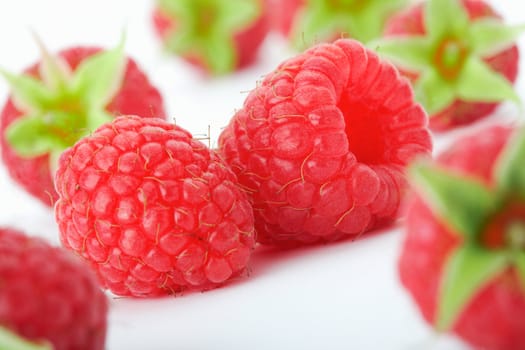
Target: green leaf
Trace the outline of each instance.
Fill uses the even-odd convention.
[[[484,62],[480,59],[470,55],[465,62],[462,70],[456,82],[456,90],[458,97],[466,101],[485,102],[501,102],[507,100],[511,100],[521,106],[521,101],[510,82],[502,75],[494,71]]]
[[[502,190],[507,193],[513,195],[516,193],[525,199],[525,167],[523,166],[525,163],[525,129],[521,128],[508,142],[499,158],[495,167],[495,177],[498,190]]]
[[[415,83],[414,88],[416,99],[422,104],[429,115],[433,115],[441,111],[453,103],[456,98],[453,86],[447,81],[441,78],[441,76],[434,70],[427,70]]]
[[[427,32],[433,40],[440,40],[444,37],[463,37],[469,24],[469,17],[467,12],[460,0],[429,0],[425,6],[424,15]]]
[[[123,36],[118,46],[114,49],[100,52],[84,60],[77,68],[74,75],[72,85],[74,94],[82,99],[86,105],[92,108],[99,107],[105,107],[122,86],[127,61],[124,51],[124,46],[125,38]]]
[[[396,65],[413,72],[420,72],[426,69],[431,63],[431,47],[427,40],[423,37],[389,37],[371,42],[368,46],[375,50],[383,57],[391,61]]]
[[[6,71],[0,70],[0,74],[2,74],[10,86],[13,101],[16,107],[21,111],[28,113],[35,113],[45,109],[45,108],[53,103],[54,97],[47,87],[39,80],[26,74],[18,75],[12,74]]]
[[[247,26],[255,20],[257,19],[262,10],[260,3],[252,0],[228,0],[221,2],[220,11],[217,18],[216,29],[225,33],[230,34],[235,32]]]
[[[486,18],[475,21],[470,25],[468,36],[468,41],[474,54],[484,57],[489,57],[511,47],[525,30],[525,25],[509,26],[505,25],[501,20],[494,18]]]
[[[25,157],[30,158],[46,154],[55,149],[62,149],[67,147],[63,139],[50,131],[50,125],[41,114],[34,116],[27,116],[16,120],[9,125],[6,130],[6,140],[20,157]]]
[[[21,337],[9,330],[2,326],[0,326],[0,349],[5,350],[53,350],[53,346],[47,342],[35,343],[37,342],[31,342]]]
[[[451,329],[461,313],[473,298],[484,286],[507,268],[509,263],[507,255],[503,252],[498,252],[488,251],[478,247],[472,246],[466,246],[455,251],[449,259],[445,267],[442,283],[440,289],[439,301],[437,307],[435,325],[438,330],[447,330]]]
[[[525,292],[525,252],[521,252],[520,254],[515,257],[515,264],[518,275],[519,280],[521,283],[523,291]]]
[[[486,219],[495,209],[494,196],[484,185],[473,178],[458,175],[442,168],[420,162],[412,165],[409,169],[409,175],[418,192],[433,211],[443,222],[448,224],[458,235],[466,237],[475,237],[481,230],[485,223]]]

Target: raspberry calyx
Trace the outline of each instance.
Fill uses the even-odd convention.
[[[405,0],[395,0],[391,1],[375,0],[364,1],[362,0],[332,0],[328,1],[324,0],[309,0],[301,11],[301,15],[295,22],[291,33],[293,46],[298,50],[303,50],[319,42],[328,42],[339,38],[344,35],[363,42],[367,42],[379,37],[383,29],[384,24],[388,16],[395,11],[403,7],[408,2]]]
[[[490,249],[500,249],[525,250],[525,224],[524,220],[525,216],[525,206],[517,200],[511,201],[490,219],[483,232],[481,235],[481,244]]]
[[[15,75],[3,70],[0,71],[11,87],[12,98],[16,108],[22,111],[22,116],[11,123],[5,130],[7,141],[20,157],[29,158],[50,154],[50,168],[53,169],[60,153],[81,138],[112,118],[105,108],[115,95],[122,84],[125,72],[126,60],[124,53],[124,35],[117,47],[111,50],[99,52],[84,60],[74,71],[63,58],[50,54],[38,38],[36,38],[43,58],[37,69],[41,79],[26,74]]]
[[[214,75],[224,74],[234,70],[238,59],[233,38],[236,33],[251,25],[262,13],[262,3],[258,0],[158,0],[157,3],[160,11],[159,15],[166,18],[167,23],[172,19],[176,23],[175,27],[168,25],[163,33],[165,46],[168,50],[180,55],[189,57],[203,63]]]
[[[413,84],[418,100],[431,116],[437,115],[458,99],[463,101],[492,103],[510,100],[521,106],[520,98],[514,90],[511,82],[498,72],[492,69],[485,60],[512,47],[519,36],[525,29],[524,25],[507,26],[497,18],[491,17],[469,18],[469,13],[461,0],[428,0],[424,6],[425,34],[391,36],[372,42],[370,46],[377,49],[378,53],[408,72],[419,75]]]

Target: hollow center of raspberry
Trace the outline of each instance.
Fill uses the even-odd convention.
[[[354,154],[359,162],[367,164],[377,164],[385,162],[385,150],[386,148],[384,130],[383,126],[379,119],[381,112],[373,109],[364,101],[353,101],[349,99],[342,98],[338,106],[345,116],[346,132],[348,139],[350,151]]]
[[[453,80],[457,78],[468,55],[468,48],[459,40],[452,38],[447,38],[440,43],[437,48],[434,55],[434,62],[435,66],[444,78],[448,80]]]
[[[481,235],[482,245],[490,249],[507,249],[523,251],[525,252],[525,204],[519,203],[512,203],[506,206],[491,219]]]

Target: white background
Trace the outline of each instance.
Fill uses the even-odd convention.
[[[107,350],[164,349],[200,350],[217,349],[310,349],[407,350],[426,349],[461,350],[467,347],[453,337],[436,335],[422,320],[410,298],[398,281],[397,262],[403,232],[401,224],[358,242],[342,242],[284,252],[271,248],[259,247],[253,255],[250,277],[216,290],[151,300],[141,300],[109,297],[111,306],[107,344]],[[52,51],[79,44],[112,47],[117,44],[122,30],[127,30],[126,52],[137,61],[163,93],[170,117],[182,126],[197,134],[206,132],[207,126],[211,126],[212,142],[258,80],[291,54],[280,37],[270,36],[263,46],[257,64],[241,72],[219,79],[207,79],[182,62],[163,53],[153,34],[150,19],[152,0],[16,0],[0,0],[0,67],[16,73],[37,59],[38,51],[30,33],[34,29]],[[57,231],[52,211],[24,193],[8,178],[4,168],[0,167],[0,226],[13,226],[58,244]],[[520,111],[512,104],[504,104],[492,117],[470,128],[458,130],[435,138],[437,152],[460,134],[491,123],[511,121],[518,118]],[[525,23],[525,4],[519,0],[491,1],[510,24]],[[525,99],[525,67],[516,85],[521,97]],[[6,82],[0,82],[0,102],[8,95]],[[519,47],[525,49],[522,39]]]

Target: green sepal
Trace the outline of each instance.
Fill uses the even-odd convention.
[[[24,75],[15,75],[0,69],[0,72],[9,84],[13,102],[18,109],[22,111],[26,111],[32,113],[39,111],[46,108],[54,102],[54,95],[41,81],[31,76],[23,74]]]
[[[35,343],[37,342],[31,342],[21,337],[0,325],[0,350],[53,350],[53,346],[47,342]]]
[[[511,195],[518,195],[525,199],[525,129],[521,128],[512,138],[507,144],[502,153],[498,158],[494,173],[496,183],[499,190]]]
[[[401,36],[399,37],[389,37],[371,42],[368,46],[377,51],[383,57],[391,61],[396,65],[413,72],[420,72],[426,70],[431,57],[431,44],[423,37],[415,37]]]
[[[459,0],[430,0],[425,4],[424,15],[426,30],[432,40],[440,40],[447,36],[463,37],[469,24],[469,16],[466,10]]]
[[[56,92],[67,89],[67,87],[72,75],[72,70],[66,61],[61,57],[50,53],[36,33],[32,34],[40,50],[41,56],[41,61],[38,68],[40,76],[43,81],[45,86]]]
[[[470,245],[454,251],[448,260],[444,270],[443,279],[441,284],[436,313],[435,325],[437,329],[442,331],[451,329],[461,313],[476,294],[489,282],[508,268],[509,264],[508,255],[504,252],[496,252],[485,250],[479,247]]]
[[[509,26],[505,25],[501,20],[494,18],[486,18],[475,21],[470,25],[468,36],[468,42],[471,43],[471,48],[474,54],[484,57],[489,57],[511,47],[525,30],[525,25]]]
[[[510,100],[521,106],[521,102],[520,98],[515,91],[512,84],[502,75],[494,71],[483,61],[473,56],[467,59],[459,76],[456,82],[456,90],[458,97],[466,101],[485,102],[500,102],[506,100]]]
[[[222,41],[221,37],[216,37],[208,41],[206,45],[202,46],[205,52],[204,57],[208,57],[207,63],[212,72],[216,75],[220,75],[225,74],[231,71],[235,68],[237,58],[235,52],[233,44],[230,40],[226,41],[227,42]]]
[[[214,39],[210,39],[198,41],[192,41],[193,35],[190,31],[183,29],[175,35],[170,36],[166,44],[169,50],[180,54],[184,54],[201,58],[209,70],[215,75],[225,74],[231,71],[235,68],[236,60],[233,44],[230,40],[224,42],[220,36],[215,36]]]
[[[15,120],[7,127],[5,137],[8,142],[16,151],[19,156],[23,157],[30,158],[46,154],[55,149],[65,149],[68,145],[65,139],[50,131],[50,128],[57,129],[48,123],[44,115],[37,115],[35,116],[26,116]]]
[[[403,8],[408,2],[408,0],[392,0],[386,1],[382,0],[376,1],[367,1],[367,5],[362,9],[361,13],[353,16],[354,19],[351,34],[355,38],[364,43],[367,43],[381,36],[385,23],[390,15],[398,10]]]
[[[303,50],[315,43],[336,39],[341,36],[346,36],[351,37],[360,41],[366,43],[381,36],[387,16],[407,4],[409,0],[395,0],[391,1],[377,0],[371,0],[367,1],[355,0],[340,1],[336,2],[323,0],[311,0],[306,2],[304,7],[300,11],[294,24],[291,35],[292,41],[292,45],[299,50]]]
[[[74,95],[80,97],[85,106],[92,108],[104,108],[112,99],[121,87],[125,72],[126,62],[124,51],[125,36],[123,35],[119,44],[116,48],[95,54],[82,62],[76,69],[71,85]]]
[[[370,5],[361,11],[360,15],[353,16],[350,29],[348,34],[352,37],[357,39],[362,42],[366,43],[379,37],[384,26],[384,19],[385,15],[381,13],[385,3],[379,3],[374,1],[370,1]]]
[[[423,105],[428,114],[434,115],[449,106],[456,98],[456,94],[454,93],[454,89],[450,82],[443,79],[441,77],[435,70],[428,70],[415,82],[414,89],[417,100]]]
[[[246,27],[256,19],[262,10],[260,2],[241,0],[230,0],[226,1],[223,1],[220,10],[221,14],[218,19],[216,25],[217,31],[227,34],[231,31],[232,28],[241,28]]]
[[[182,27],[178,29],[177,34],[170,35],[167,39],[165,43],[166,48],[170,51],[181,54],[184,53],[196,52],[198,47],[198,43],[193,38],[193,34],[188,27]]]
[[[493,198],[493,194],[480,182],[475,179],[453,173],[439,167],[426,164],[421,162],[417,162],[409,167],[409,175],[418,192],[433,211],[438,216],[453,229],[454,233],[466,238],[471,237],[475,237],[483,227],[489,214],[494,212],[496,204]]]

